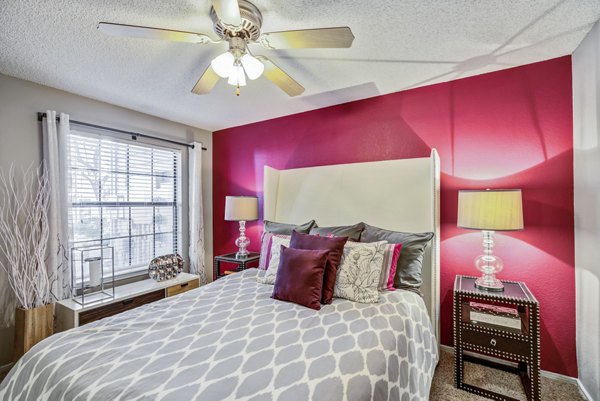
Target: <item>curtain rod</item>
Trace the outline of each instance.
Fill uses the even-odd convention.
[[[195,147],[193,144],[189,144],[168,139],[161,138],[139,133],[135,132],[122,130],[104,126],[83,122],[74,120],[70,120],[70,122],[79,125],[100,129],[107,130],[118,133],[124,134],[131,135],[132,140],[137,140],[137,137],[147,138],[160,141],[167,142],[173,144],[194,148]],[[36,117],[40,123],[46,117],[46,113],[38,112]],[[59,122],[61,118],[57,116],[55,121]],[[202,146],[202,150],[206,151],[208,149]]]

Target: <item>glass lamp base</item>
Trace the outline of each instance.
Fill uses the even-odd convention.
[[[242,259],[247,258],[249,253],[247,249],[248,245],[250,244],[250,240],[246,237],[245,232],[246,231],[245,226],[246,221],[239,221],[239,232],[240,234],[238,238],[236,239],[235,244],[238,248],[238,252],[236,254],[236,259]]]
[[[238,251],[235,256],[237,260],[238,259],[243,259],[248,257],[249,253],[248,251],[244,249],[243,251]]]
[[[487,276],[483,276],[478,278],[475,282],[475,287],[481,290],[496,292],[500,292],[504,291],[504,286],[502,282],[496,278],[491,276]]]

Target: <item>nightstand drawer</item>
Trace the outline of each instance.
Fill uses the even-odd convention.
[[[470,344],[492,353],[506,353],[524,357],[528,357],[530,353],[530,347],[528,342],[502,336],[469,329],[461,329],[461,340],[466,348]]]
[[[184,283],[169,287],[167,287],[166,292],[167,297],[170,297],[175,295],[180,294],[185,292],[199,287],[199,279],[195,279]]]

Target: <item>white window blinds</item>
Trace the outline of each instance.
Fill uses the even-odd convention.
[[[70,206],[69,213],[73,246],[106,245],[114,247],[115,257],[115,274],[120,275],[132,273],[146,269],[150,261],[157,256],[179,252],[181,245],[181,154],[179,150],[138,143],[124,142],[109,136],[103,136],[72,130],[69,142]]]

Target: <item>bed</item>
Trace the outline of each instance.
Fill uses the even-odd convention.
[[[270,299],[273,286],[257,282],[258,270],[252,269],[231,275],[203,287],[53,336],[38,344],[19,360],[0,386],[0,400],[265,400],[298,401],[315,400],[427,400],[438,357],[439,302],[439,161],[435,151],[425,158],[319,167],[281,171],[265,167],[264,196],[264,215],[266,219],[300,223],[312,217],[328,226],[362,220],[388,228],[414,232],[433,231],[436,235],[425,256],[423,296],[404,290],[381,293],[379,304],[365,304],[339,299],[317,311],[294,304]]]

